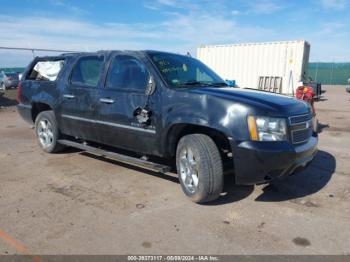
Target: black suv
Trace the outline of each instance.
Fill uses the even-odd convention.
[[[171,163],[175,164],[183,191],[195,202],[207,202],[218,198],[223,188],[223,173],[230,173],[235,176],[236,184],[257,184],[288,176],[311,161],[316,153],[318,140],[313,128],[313,116],[309,105],[290,97],[257,91],[229,87],[224,80],[198,60],[187,56],[157,51],[100,51],[95,53],[83,53],[65,54],[55,57],[37,57],[27,68],[23,76],[18,93],[18,110],[21,116],[30,123],[35,123],[35,128],[39,143],[43,150],[50,153],[62,150],[64,146],[73,146],[100,155],[166,172]],[[166,159],[168,164],[161,164],[159,160]]]

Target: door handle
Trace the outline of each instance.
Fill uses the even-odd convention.
[[[72,99],[76,97],[75,96],[71,94],[64,94],[63,97],[68,99]]]
[[[107,98],[102,98],[99,100],[101,103],[112,104],[115,102],[113,99]]]

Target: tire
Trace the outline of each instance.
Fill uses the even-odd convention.
[[[56,119],[53,111],[44,111],[40,113],[39,113],[37,117],[36,116],[35,126],[35,130],[38,140],[40,146],[43,150],[44,151],[48,153],[55,153],[63,150],[64,146],[58,143],[59,135],[60,135]]]
[[[181,138],[178,144],[176,154],[176,163],[178,175],[182,189],[187,196],[193,201],[197,203],[205,203],[217,199],[220,195],[223,189],[223,165],[219,150],[213,140],[209,136],[201,134],[190,134],[192,135],[187,135]]]

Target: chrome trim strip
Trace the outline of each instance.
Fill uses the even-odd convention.
[[[302,131],[306,130],[311,129],[311,127],[309,128],[296,130],[292,130],[291,133],[292,143],[294,144],[298,144],[303,143],[309,140],[312,135],[308,138],[306,140],[295,142],[294,139],[294,132],[298,131]]]
[[[72,99],[76,97],[75,96],[71,94],[63,94],[63,97],[68,99]]]
[[[292,126],[304,124],[308,122],[312,122],[312,119],[305,121],[292,124],[289,124]]]
[[[155,134],[157,132],[154,130],[146,129],[142,128],[119,124],[97,120],[90,119],[73,116],[64,114],[60,115],[65,118],[67,118],[75,120],[84,121],[97,124],[102,124],[117,127],[122,128],[139,131]]]
[[[293,144],[299,144],[307,142],[310,138],[307,139],[302,141],[296,142],[293,141]]]
[[[102,98],[99,100],[101,103],[112,104],[115,102],[113,99],[106,98]]]
[[[292,124],[292,123],[291,119],[294,118],[296,118],[305,116],[309,116],[312,114],[304,114],[300,115],[297,115],[288,117],[289,119],[290,126],[291,125],[299,124],[304,123],[308,121],[312,120],[312,115],[311,118],[306,121],[294,123]]]
[[[288,117],[289,121],[291,136],[292,144],[299,144],[307,142],[310,138],[310,137],[305,140],[296,142],[294,140],[294,132],[301,131],[306,131],[310,129],[312,129],[312,123],[313,125],[312,119],[313,121],[313,117],[310,113],[306,113],[308,114],[296,115]],[[292,123],[292,119],[294,118],[298,118],[306,116],[308,116],[311,118],[305,121]],[[307,129],[306,125],[305,128],[293,129],[293,125],[294,126],[302,125],[308,123],[309,121],[310,125]]]
[[[293,129],[291,131],[292,133],[297,131],[301,131],[310,129],[311,127],[311,126],[307,128]]]
[[[291,132],[299,131],[304,130],[305,130],[309,129],[313,127],[313,123],[312,120],[308,120],[308,121],[297,123],[291,125],[291,127],[299,125],[305,124],[305,127],[297,129],[293,129],[292,127]],[[309,127],[307,127],[306,123],[309,123]]]

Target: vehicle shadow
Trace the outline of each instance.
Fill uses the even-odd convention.
[[[299,198],[310,195],[317,192],[327,185],[336,169],[336,160],[333,155],[321,150],[319,150],[312,163],[304,170],[283,180],[272,182],[263,188],[263,193],[256,198],[255,201],[268,202],[280,202]],[[248,197],[254,190],[254,186],[248,186],[236,185],[234,175],[228,174],[224,176],[224,187],[223,192],[219,198],[208,203],[203,203],[202,205],[210,206],[223,205],[239,201]],[[167,180],[174,183],[179,184],[175,169],[171,171],[176,173],[163,173],[151,170],[141,167],[125,163],[115,160],[92,154],[84,151],[80,152],[78,151],[81,155],[130,169],[159,178]]]
[[[17,105],[17,103],[16,99],[13,99],[9,98],[5,95],[0,95],[0,108],[3,107],[9,107]]]
[[[263,193],[256,198],[255,201],[268,202],[277,202],[290,200],[299,198],[307,196],[315,193],[319,191],[327,185],[335,171],[336,167],[336,160],[334,156],[327,152],[320,150],[313,161],[306,169],[301,172],[289,177],[284,180],[272,182],[263,189]]]
[[[329,124],[325,124],[318,122],[317,123],[317,132],[318,134],[323,132],[323,129],[327,128],[326,129],[330,127],[330,126]]]
[[[224,187],[223,192],[219,198],[213,201],[206,203],[202,204],[204,205],[211,206],[222,205],[231,203],[239,201],[246,198],[247,197],[254,191],[254,187],[253,185],[249,186],[236,185],[235,182],[234,174],[230,175],[229,174],[224,176]]]
[[[64,150],[54,153],[58,155],[62,154],[66,155],[69,154],[73,154],[83,152],[81,149],[71,147],[68,147],[64,148]]]

